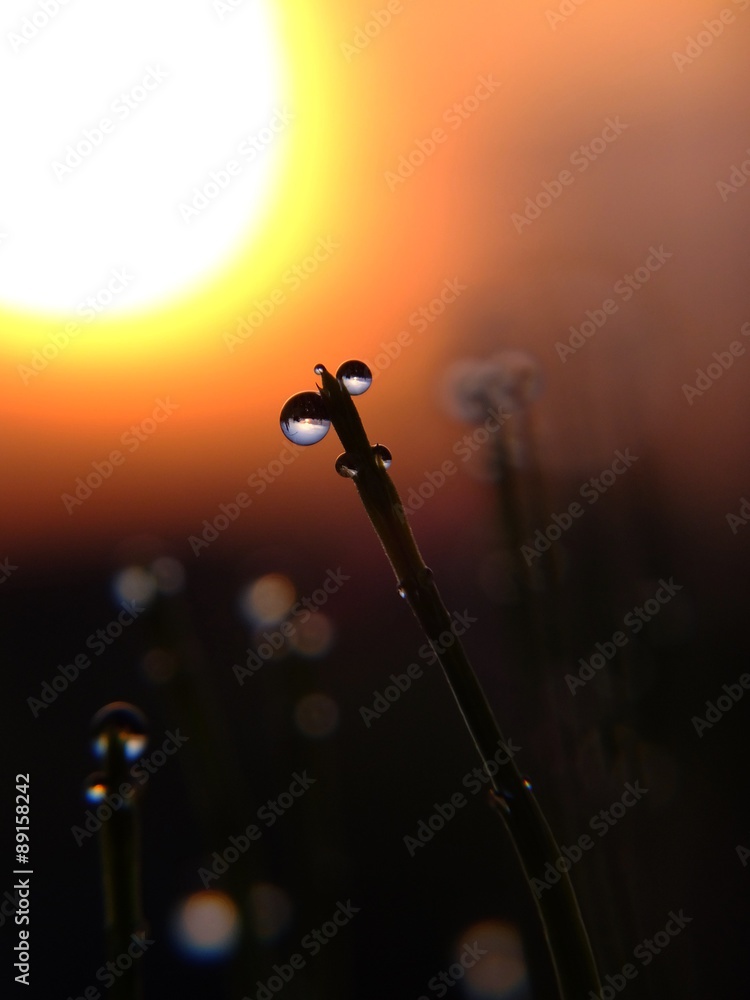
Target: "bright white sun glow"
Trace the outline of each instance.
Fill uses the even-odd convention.
[[[217,273],[256,229],[268,204],[272,181],[296,119],[284,96],[276,31],[267,0],[46,0],[5,0],[0,11],[0,33],[4,50],[0,65],[0,132],[5,152],[0,164],[0,304],[29,311],[76,312],[93,296],[96,312],[119,313],[167,301]]]

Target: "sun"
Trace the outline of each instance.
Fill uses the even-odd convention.
[[[0,126],[7,149],[16,151],[0,163],[3,197],[0,207],[0,317],[6,341],[25,346],[49,338],[49,329],[84,331],[94,354],[113,351],[125,335],[130,352],[146,329],[133,336],[133,319],[158,316],[161,333],[191,325],[187,317],[204,322],[217,305],[231,307],[255,285],[259,290],[279,255],[279,213],[293,212],[295,197],[282,197],[293,157],[311,124],[294,89],[295,31],[287,23],[291,13],[265,0],[131,0],[102,4],[94,0],[30,7],[25,0],[3,5],[2,21],[10,53],[0,63],[0,87],[14,98],[0,105]],[[249,269],[248,262],[263,240],[263,254]]]

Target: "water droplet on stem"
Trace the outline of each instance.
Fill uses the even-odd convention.
[[[359,470],[359,466],[355,458],[348,453],[342,453],[337,458],[335,464],[336,472],[343,477],[355,478]]]
[[[304,446],[312,445],[323,439],[330,428],[330,420],[325,402],[317,391],[307,391],[293,395],[285,402],[280,415],[281,430],[288,439],[296,444]]]
[[[337,371],[336,376],[351,395],[358,395],[362,394],[369,389],[372,383],[372,374],[370,368],[363,362],[355,360],[349,360],[340,365]]]
[[[92,719],[93,747],[94,753],[100,758],[105,758],[113,735],[117,736],[123,744],[125,757],[129,760],[136,760],[146,748],[147,742],[145,717],[139,709],[127,702],[113,702],[100,709]]]
[[[372,452],[376,459],[380,461],[385,469],[388,469],[392,463],[392,454],[388,448],[377,443],[372,449]]]
[[[84,782],[84,796],[89,803],[95,804],[104,800],[108,792],[106,781],[106,777],[103,772],[97,771],[89,775]]]

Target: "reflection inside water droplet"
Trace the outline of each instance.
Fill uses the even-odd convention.
[[[336,460],[335,467],[336,471],[340,476],[354,478],[357,474],[359,470],[358,464],[354,457],[348,453],[341,453]]]
[[[372,373],[368,366],[363,362],[355,360],[350,360],[340,365],[337,371],[336,376],[351,395],[358,395],[362,394],[369,389],[372,383]]]
[[[528,778],[524,777],[522,782],[524,787],[525,788],[529,791],[533,791],[533,787],[531,782]]]
[[[317,364],[314,368],[314,373],[317,375],[321,375],[325,373],[327,368],[322,364]]]
[[[380,444],[376,444],[372,449],[373,454],[377,460],[381,462],[385,469],[388,469],[392,463],[392,454],[388,448]]]
[[[104,800],[107,794],[106,776],[100,770],[89,775],[84,783],[84,796],[89,803],[95,804]]]
[[[112,734],[116,735],[123,744],[125,757],[129,760],[136,760],[145,749],[147,744],[145,717],[142,712],[134,706],[125,702],[113,702],[100,709],[92,719],[93,747],[94,753],[102,759],[106,756]]]
[[[319,392],[307,391],[292,396],[285,402],[280,415],[280,423],[282,431],[287,438],[296,444],[304,446],[315,444],[327,434],[330,427],[330,421],[325,403]]]
[[[403,584],[399,584],[398,589],[398,593],[401,598],[406,599],[407,595],[407,592],[405,587]]]

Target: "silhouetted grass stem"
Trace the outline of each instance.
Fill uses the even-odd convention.
[[[401,500],[382,462],[374,456],[358,412],[349,393],[335,377],[323,369],[321,390],[333,425],[358,474],[353,477],[356,488],[393,567],[401,593],[405,596],[438,658],[492,785],[493,802],[507,829],[533,895],[543,925],[562,1000],[587,1000],[591,992],[600,996],[601,986],[589,940],[568,873],[561,873],[558,881],[538,895],[533,891],[532,878],[544,878],[547,863],[554,867],[562,855],[533,792],[525,783],[510,753],[504,753],[498,771],[495,759],[498,747],[509,748],[458,637],[451,632],[451,619],[413,537]],[[447,632],[455,637],[450,646],[443,646],[438,639]]]

